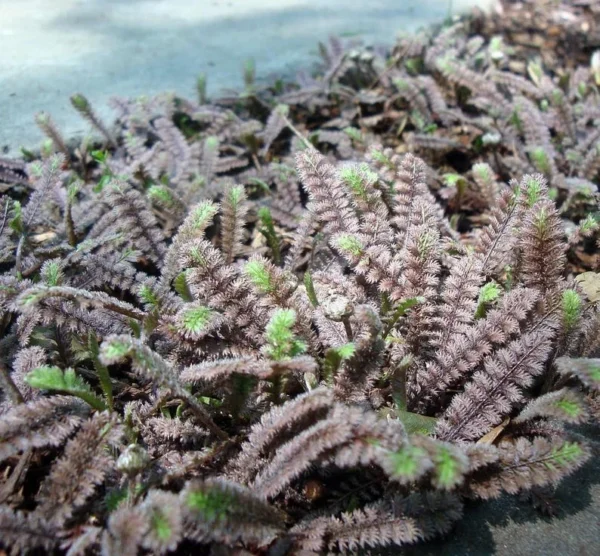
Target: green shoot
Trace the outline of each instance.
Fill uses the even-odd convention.
[[[64,371],[57,367],[51,366],[42,366],[34,369],[25,376],[24,380],[31,387],[40,389],[63,392],[78,397],[87,403],[93,408],[100,411],[107,409],[107,407],[103,400],[94,394],[89,384],[80,377],[76,375],[74,369],[68,369]]]
[[[261,207],[258,211],[258,215],[260,223],[259,232],[264,236],[271,251],[273,262],[277,265],[281,265],[281,257],[280,242],[274,227],[274,222],[270,211],[268,207]]]
[[[476,311],[474,315],[476,319],[481,319],[485,316],[490,305],[496,301],[502,292],[502,288],[497,284],[493,282],[490,282],[481,287],[478,299]]]
[[[306,289],[307,295],[313,307],[317,308],[319,304],[312,277],[309,271],[306,271],[304,275],[304,285]]]
[[[293,333],[292,329],[296,321],[296,312],[290,309],[278,309],[273,314],[266,328],[266,339],[267,343],[266,352],[269,357],[276,361],[282,360],[294,357],[303,353],[306,351],[306,344],[296,338]]]
[[[336,374],[344,360],[350,359],[355,354],[355,343],[348,343],[338,347],[328,349],[325,355],[325,359],[323,363],[323,373],[326,384],[332,385]]]

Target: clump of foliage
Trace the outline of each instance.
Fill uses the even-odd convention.
[[[469,19],[434,36],[402,41],[383,70],[375,53],[346,51],[336,39],[322,49],[325,76],[283,90],[260,90],[248,65],[244,94],[207,104],[204,77],[198,83],[200,103],[172,97],[114,101],[120,115],[115,132],[100,121],[83,95],[73,95],[72,103],[98,130],[104,141],[96,150],[69,150],[48,115],[36,118],[51,140],[42,157],[27,164],[3,160],[1,178],[8,186],[0,201],[0,300],[2,405],[0,409],[0,543],[9,550],[112,554],[165,553],[185,546],[238,548],[254,554],[336,553],[416,543],[450,531],[469,499],[487,499],[553,485],[585,463],[591,452],[568,428],[598,416],[600,379],[600,313],[595,259],[587,262],[591,271],[574,278],[573,262],[598,236],[596,221],[587,214],[568,238],[563,219],[577,203],[561,189],[576,179],[595,191],[599,168],[591,150],[599,106],[593,71],[581,66],[569,82],[532,67],[530,80],[501,69],[502,61],[517,54],[498,40],[468,35]],[[464,153],[468,169],[450,167],[449,131],[457,121],[477,137]],[[574,150],[590,163],[576,165]],[[323,118],[339,110],[336,122]]]

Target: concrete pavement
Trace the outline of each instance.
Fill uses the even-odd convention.
[[[217,94],[222,88],[241,87],[243,62],[254,57],[258,77],[292,72],[299,67],[310,65],[317,42],[332,34],[354,34],[368,42],[391,43],[399,31],[413,30],[444,18],[450,9],[455,13],[474,5],[488,6],[493,0],[132,0],[0,0],[0,149],[16,153],[20,145],[34,147],[40,144],[42,135],[33,122],[33,115],[40,110],[48,111],[67,137],[84,133],[90,128],[73,110],[68,99],[72,93],[81,92],[89,98],[98,113],[110,121],[111,113],[106,101],[112,96],[135,96],[172,90],[186,96],[193,96],[195,79],[200,72],[207,72],[209,94]]]

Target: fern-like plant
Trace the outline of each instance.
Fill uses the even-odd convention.
[[[253,64],[246,65],[244,94],[207,103],[204,79],[198,80],[199,103],[172,96],[113,101],[120,123],[114,131],[98,119],[84,95],[74,95],[70,102],[103,136],[97,151],[70,150],[48,115],[35,119],[49,138],[43,157],[28,164],[0,162],[0,176],[8,185],[0,200],[0,376],[3,388],[0,410],[0,546],[15,552],[124,554],[230,550],[256,554],[354,553],[410,544],[448,533],[472,499],[484,500],[554,485],[586,463],[591,450],[571,428],[598,416],[600,373],[600,300],[594,268],[574,279],[583,250],[592,248],[599,233],[589,209],[593,200],[573,193],[598,178],[595,74],[584,66],[557,80],[530,61],[528,78],[510,73],[503,63],[515,54],[503,40],[469,36],[461,23],[430,36],[402,39],[386,65],[377,53],[347,51],[339,39],[322,46],[323,79],[300,77],[297,87],[257,88]],[[567,237],[564,220],[573,210],[587,212]],[[459,151],[470,163],[449,172],[444,166]],[[457,129],[477,130],[473,137],[450,137]]]

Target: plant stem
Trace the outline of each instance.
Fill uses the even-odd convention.
[[[17,404],[25,403],[23,396],[14,382],[11,377],[7,367],[4,363],[0,361],[0,378],[3,384],[3,386],[9,397],[12,403]]]

